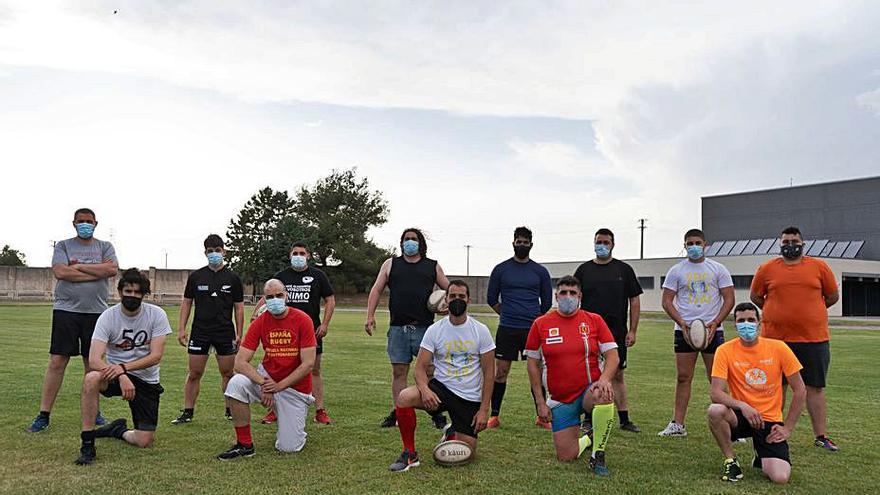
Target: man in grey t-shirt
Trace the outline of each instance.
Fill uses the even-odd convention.
[[[93,233],[97,223],[94,212],[86,207],[75,211],[73,223],[77,233],[76,237],[60,241],[55,244],[52,262],[53,273],[56,279],[49,362],[43,382],[39,413],[28,428],[28,432],[38,432],[48,428],[50,413],[63,381],[65,370],[71,356],[82,355],[85,368],[88,372],[89,346],[97,318],[107,307],[109,284],[108,280],[118,273],[118,265],[114,249],[111,243],[94,238]],[[98,422],[103,425],[103,417],[98,413]]]
[[[110,308],[99,317],[92,337],[89,361],[90,371],[85,375],[81,394],[82,424],[80,457],[74,462],[80,465],[90,464],[96,459],[95,438],[112,437],[143,448],[152,445],[158,420],[159,400],[164,390],[159,382],[159,363],[164,352],[166,336],[172,332],[167,315],[159,306],[143,303],[142,298],[150,292],[150,280],[135,268],[123,272],[118,285],[119,296],[122,302]],[[98,407],[98,394],[106,397],[121,396],[129,403],[134,429],[129,431],[126,419],[120,418],[96,430],[94,420]]]

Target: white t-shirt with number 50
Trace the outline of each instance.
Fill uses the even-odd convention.
[[[137,315],[132,317],[124,314],[120,303],[109,308],[98,318],[92,338],[107,343],[106,359],[109,364],[128,363],[149,355],[152,341],[155,337],[166,335],[172,332],[167,315],[160,307],[147,303],[142,303],[140,310]],[[159,383],[159,364],[146,368],[127,372],[149,383]]]
[[[433,353],[435,369],[434,377],[451,391],[463,399],[475,402],[481,402],[482,374],[480,363],[480,355],[495,350],[495,344],[487,326],[468,316],[466,322],[461,325],[453,325],[447,316],[431,325],[426,331],[421,343],[421,348]]]

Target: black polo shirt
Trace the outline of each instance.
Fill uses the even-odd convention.
[[[329,280],[325,273],[319,269],[310,266],[305,270],[299,272],[290,267],[275,274],[274,277],[283,283],[287,291],[287,306],[301,310],[311,317],[315,330],[321,324],[320,315],[322,299],[332,296],[334,292]]]
[[[225,265],[221,269],[215,272],[206,266],[191,273],[188,277],[183,297],[194,300],[195,313],[192,325],[193,331],[225,333],[234,330],[234,324],[232,319],[234,303],[243,302],[243,286],[240,278]]]

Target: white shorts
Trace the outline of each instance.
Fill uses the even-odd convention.
[[[282,452],[298,452],[305,446],[307,434],[305,428],[309,407],[315,400],[313,396],[299,392],[290,387],[285,390],[274,394],[274,408],[277,418],[277,425],[278,429],[275,447]],[[236,374],[230,379],[224,395],[240,402],[249,403],[261,403],[261,386],[254,383],[246,376],[241,374]],[[268,376],[263,367],[256,369],[261,375]]]

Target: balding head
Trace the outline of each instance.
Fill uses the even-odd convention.
[[[279,279],[271,279],[266,281],[264,285],[264,295],[272,295],[282,292],[287,291],[284,285]]]

